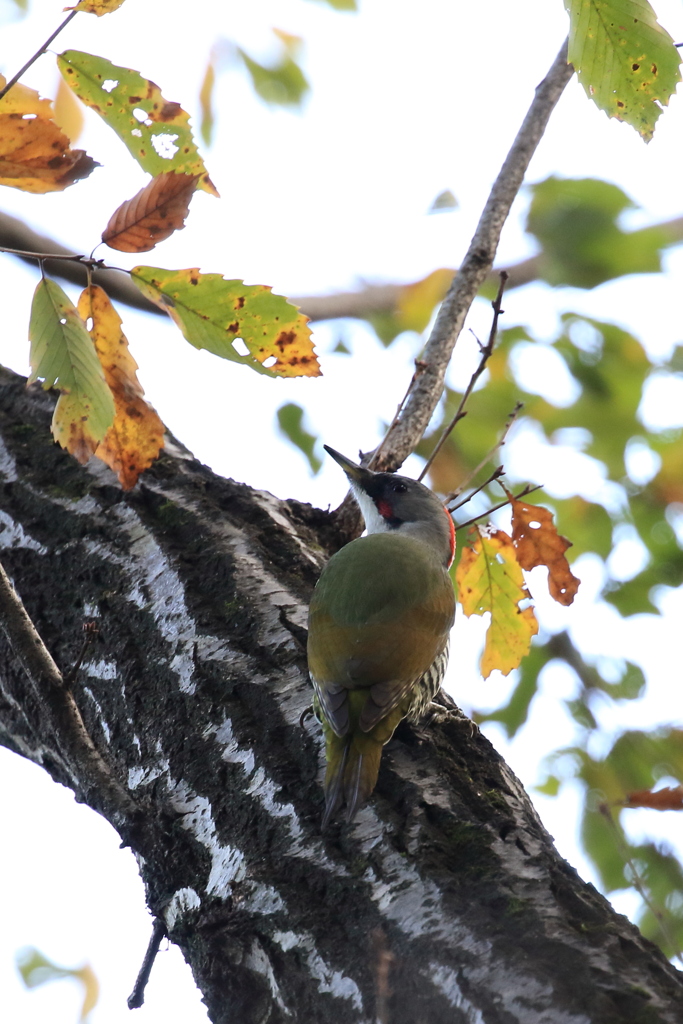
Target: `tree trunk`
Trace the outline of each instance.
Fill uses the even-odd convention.
[[[443,716],[415,728],[402,724],[384,754],[376,793],[351,826],[336,822],[322,834],[322,741],[315,718],[299,721],[311,698],[305,662],[306,602],[322,565],[339,541],[333,520],[324,512],[217,477],[174,442],[132,492],[124,494],[101,463],[80,467],[51,441],[48,426],[55,398],[4,370],[0,374],[0,545],[4,564],[55,661],[66,674],[79,655],[83,622],[97,621],[99,632],[70,687],[89,734],[124,799],[119,802],[83,769],[3,638],[0,647],[0,743],[39,764],[112,822],[138,858],[150,908],[184,952],[215,1024],[359,1024],[378,1020],[384,1024],[578,1024],[634,1021],[679,1023],[683,1018],[683,985],[678,971],[559,856],[518,781],[481,733],[445,699]]]

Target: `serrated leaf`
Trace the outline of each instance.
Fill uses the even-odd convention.
[[[139,476],[157,457],[164,444],[164,425],[156,412],[144,398],[144,392],[137,379],[137,364],[130,353],[127,340],[121,329],[121,320],[104,290],[96,285],[84,290],[79,299],[78,312],[85,322],[92,320],[90,336],[103,369],[106,382],[114,398],[115,418],[94,454],[109,466],[117,475],[123,489],[128,490],[134,486]]]
[[[68,138],[54,121],[51,100],[39,98],[38,93],[18,83],[0,101],[0,183],[29,193],[40,194],[63,190],[76,181],[86,177],[99,165],[82,150],[71,150]],[[0,75],[0,89],[6,80]]]
[[[198,153],[189,125],[189,116],[177,102],[166,101],[155,83],[142,77],[137,71],[115,65],[104,58],[69,49],[57,57],[58,66],[68,85],[85,104],[95,110],[119,136],[142,168],[154,176],[170,170],[199,177],[198,187],[214,195],[219,196]]]
[[[581,582],[572,574],[564,552],[571,546],[571,542],[558,534],[551,512],[542,506],[533,505],[515,498],[507,491],[512,509],[512,539],[521,568],[528,571],[538,566],[544,565],[549,569],[548,584],[551,597],[560,604],[567,606],[572,603]]]
[[[589,97],[610,116],[626,122],[636,129],[646,142],[650,140],[662,106],[666,106],[680,78],[680,57],[671,37],[657,21],[654,10],[647,0],[564,0],[570,19],[570,30],[568,60],[575,67],[579,79]]]
[[[481,673],[487,678],[495,668],[506,675],[519,664],[530,648],[532,636],[538,632],[538,625],[532,608],[521,609],[520,603],[529,597],[510,537],[502,530],[490,531],[482,527],[473,528],[474,545],[464,549],[456,573],[458,596],[466,615],[491,613],[491,622],[487,631],[485,646],[481,661]]]
[[[52,280],[44,279],[39,282],[34,295],[29,329],[31,374],[28,383],[42,379],[44,388],[56,387],[62,392],[55,408],[51,428],[56,441],[83,464],[90,458],[114,420],[114,400],[104,378],[104,374],[85,324],[63,290]]]
[[[314,350],[307,318],[283,297],[274,294],[267,285],[246,285],[240,280],[226,280],[219,274],[202,274],[198,269],[172,270],[137,265],[130,273],[134,282],[145,296],[169,314],[188,341],[198,349],[205,349],[222,358],[241,363],[270,376],[319,376],[320,369]],[[234,344],[240,338],[248,350],[248,354],[241,354]]]
[[[292,444],[300,450],[306,458],[313,474],[317,474],[321,468],[322,462],[315,454],[315,446],[318,438],[305,430],[303,426],[304,410],[295,403],[286,403],[277,410],[277,416],[279,428]]]
[[[79,0],[79,3],[72,7],[66,7],[62,10],[67,11],[73,10],[93,14],[99,17],[103,16],[116,10],[121,7],[125,0]]]
[[[189,210],[189,204],[197,184],[198,176],[168,171],[155,177],[131,199],[126,201],[115,211],[101,237],[109,247],[119,251],[137,253],[151,250],[159,242],[170,236],[174,231],[182,229]]]

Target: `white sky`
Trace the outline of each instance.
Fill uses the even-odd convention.
[[[197,193],[186,229],[143,258],[98,250],[113,265],[196,266],[294,295],[351,288],[361,280],[414,280],[438,266],[458,266],[492,181],[540,80],[554,58],[568,27],[561,0],[489,0],[475,4],[433,0],[361,0],[361,15],[341,14],[307,0],[162,4],[128,0],[119,12],[100,20],[80,14],[53,46],[87,50],[139,71],[196,116],[198,86],[214,38],[230,37],[258,58],[272,54],[271,26],[302,35],[306,42],[304,65],[314,88],[302,114],[267,109],[257,101],[239,69],[225,72],[215,93],[219,117],[216,145],[204,156],[222,200]],[[404,391],[419,344],[407,334],[386,351],[363,325],[337,324],[315,327],[323,379],[275,382],[190,348],[172,324],[120,310],[148,395],[171,430],[213,469],[278,494],[335,506],[346,487],[337,467],[328,465],[313,479],[301,455],[275,435],[275,409],[288,400],[306,406],[311,430],[348,455],[373,447]],[[0,869],[7,885],[0,941],[0,1009],[26,1024],[71,1024],[77,1015],[78,991],[68,982],[25,994],[13,968],[14,950],[27,943],[68,966],[90,960],[104,991],[91,1024],[120,1021],[151,927],[132,855],[119,849],[115,832],[34,767],[0,749],[9,840],[0,845]],[[648,147],[626,126],[606,120],[573,81],[562,99],[529,172],[529,182],[551,175],[601,177],[620,184],[644,209],[628,218],[632,227],[680,214],[682,103],[675,97]],[[550,629],[566,625],[586,653],[642,660],[649,678],[648,701],[603,709],[607,732],[681,718],[680,675],[673,625],[683,614],[683,595],[664,593],[665,617],[622,622],[611,607],[593,602],[600,589],[602,566],[589,556],[581,560],[582,589],[572,609],[553,608],[538,589],[543,620]],[[535,334],[551,336],[559,310],[574,309],[628,326],[661,358],[681,339],[679,303],[683,250],[671,251],[668,277],[631,277],[586,293],[534,285],[506,296],[506,324],[528,323]],[[120,141],[90,112],[79,144],[105,166],[64,193],[37,197],[4,188],[0,206],[81,252],[90,251],[113,210],[147,181]],[[575,733],[558,700],[572,695],[574,681],[564,673],[548,671],[521,739],[509,747],[495,728],[488,732],[527,784],[534,784],[546,749],[572,742]],[[175,948],[158,959],[138,1022],[195,1021],[206,1018],[189,973]],[[475,668],[482,623],[457,623],[451,665],[452,692],[465,707],[499,705],[512,686],[511,679],[481,681]],[[26,373],[28,311],[36,275],[7,256],[3,262],[4,332],[0,360]],[[0,70],[10,75],[62,19],[62,0],[33,0],[31,18],[3,29]],[[529,439],[509,454],[519,475],[560,487],[568,478],[595,494],[602,482],[587,475],[590,465],[567,450],[557,476],[543,448]],[[576,794],[566,789],[560,801],[538,800],[542,815],[564,854],[587,876],[589,870],[575,844]],[[527,199],[522,195],[501,240],[500,262],[512,262],[534,251],[520,224]],[[683,849],[683,825],[672,813],[639,812],[634,829],[652,828]],[[23,78],[26,84],[54,96],[58,74],[49,54]],[[683,8],[677,0],[659,0],[656,11],[676,41],[683,41]],[[426,217],[434,196],[448,187],[457,195],[459,211]],[[681,422],[681,395],[654,407],[670,422]],[[483,303],[474,308],[470,323],[480,335],[489,328],[489,311]],[[464,338],[452,373],[464,374],[472,355]],[[329,353],[341,336],[353,345],[355,359]],[[617,905],[627,911],[634,903],[628,895]]]

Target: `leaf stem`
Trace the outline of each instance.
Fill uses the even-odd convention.
[[[14,86],[33,63],[47,50],[49,46],[56,37],[68,24],[76,15],[78,11],[73,9],[60,25],[26,63],[0,91],[0,100],[4,97],[9,90]]]
[[[477,516],[463,523],[456,524],[456,530],[462,529],[477,522],[479,520],[510,503],[510,499],[506,497],[506,500],[491,508]],[[513,496],[516,501],[535,491],[539,490],[543,485],[528,486],[528,485],[517,494]]]

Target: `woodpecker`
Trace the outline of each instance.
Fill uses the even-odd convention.
[[[448,570],[454,557],[455,531],[452,518],[436,495],[422,484],[407,477],[365,469],[326,445],[325,449],[344,471],[364,519],[367,534],[347,544],[329,560],[315,588],[309,611],[308,664],[314,691],[314,708],[322,724],[326,745],[325,809],[323,828],[345,803],[347,821],[351,821],[376,785],[382,748],[404,716],[413,722],[420,718],[440,688],[448,660],[450,630],[454,621],[455,596]]]

